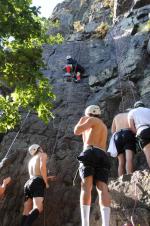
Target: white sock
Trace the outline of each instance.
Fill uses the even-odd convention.
[[[90,205],[80,205],[81,215],[82,226],[89,226],[89,221],[90,209]]]
[[[104,206],[100,207],[100,208],[102,220],[102,226],[109,226],[110,216],[110,207],[107,207]]]

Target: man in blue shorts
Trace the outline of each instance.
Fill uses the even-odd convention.
[[[100,117],[101,113],[99,106],[95,105],[91,105],[85,109],[85,116],[82,117],[76,125],[74,129],[74,135],[82,135],[83,143],[83,150],[78,158],[80,164],[79,169],[80,176],[82,181],[81,182],[80,204],[81,214],[82,226],[89,226],[89,220],[91,200],[91,192],[94,183],[98,192],[100,208],[102,219],[102,226],[109,226],[110,216],[110,198],[107,185],[110,167],[110,163],[109,162],[108,157],[105,151],[106,150],[107,132],[107,128],[106,126]]]
[[[117,156],[118,160],[118,176],[120,176],[126,173],[128,174],[133,173],[133,160],[134,154],[136,151],[136,142],[135,135],[129,127],[128,118],[128,113],[126,112],[124,113],[120,113],[115,116],[112,123],[112,133],[116,133],[114,135],[114,140],[118,154]]]

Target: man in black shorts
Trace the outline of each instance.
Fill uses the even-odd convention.
[[[93,184],[96,184],[96,188],[98,193],[99,199],[100,208],[102,220],[102,226],[109,226],[110,216],[110,198],[107,185],[110,167],[108,157],[105,151],[106,150],[107,132],[107,128],[103,121],[99,118],[101,113],[99,106],[95,105],[90,105],[92,106],[87,107],[85,111],[85,116],[81,117],[81,118],[74,128],[74,135],[82,135],[83,142],[84,146],[82,151],[78,158],[80,164],[79,169],[80,176],[82,181],[81,182],[80,204],[81,214],[82,226],[89,226],[89,220],[91,200],[91,193]]]
[[[29,162],[28,166],[28,170],[30,179],[25,183],[24,188],[24,194],[25,198],[24,207],[21,224],[21,226],[31,226],[34,221],[35,221],[39,214],[40,213],[42,212],[43,208],[44,193],[45,189],[49,187],[48,183],[48,179],[54,180],[56,178],[52,176],[51,177],[47,177],[47,167],[46,169],[47,154],[43,152],[42,148],[37,144],[33,144],[33,145],[29,147],[29,152],[32,156],[32,157]]]
[[[119,113],[114,117],[112,125],[112,133],[116,133],[114,135],[114,139],[116,147],[118,153],[117,158],[118,156],[118,176],[120,176],[126,173],[129,174],[133,172],[133,160],[134,154],[136,151],[136,142],[135,135],[129,127],[128,120],[128,113]]]
[[[141,101],[137,101],[134,105],[134,109],[130,111],[128,116],[129,124],[130,127],[135,134],[136,132],[136,135],[140,142],[142,148],[146,157],[147,162],[150,169],[150,109],[145,107],[144,103]]]

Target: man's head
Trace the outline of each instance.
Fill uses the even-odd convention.
[[[95,116],[100,117],[101,113],[100,107],[97,105],[92,105],[88,106],[85,110],[85,115],[88,116]]]
[[[41,145],[35,144],[34,144],[30,146],[28,150],[29,152],[32,156],[36,154],[37,154],[41,147],[39,146]]]
[[[69,55],[67,56],[66,57],[67,60],[71,59],[71,56]]]
[[[145,107],[144,103],[141,101],[137,101],[136,103],[135,101],[134,108],[142,107]]]

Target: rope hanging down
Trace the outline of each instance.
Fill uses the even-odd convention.
[[[113,37],[112,36],[110,32],[110,34],[112,39],[114,43],[115,50],[115,54],[118,67],[119,82],[121,95],[122,108],[123,112],[125,111],[125,107],[123,91],[122,79],[120,67],[120,59],[118,59],[119,55],[118,57],[118,50],[121,54],[122,57],[124,48],[121,47],[124,46],[120,44],[122,44],[121,42],[121,38],[120,40],[116,39]],[[134,191],[135,199],[133,209],[131,215],[131,219],[130,219],[133,226],[135,225],[134,223],[134,219],[133,219],[135,214],[135,210],[137,206],[137,201],[138,197],[137,190],[137,177],[135,178],[134,187]],[[133,84],[132,86],[131,82],[129,78],[129,75],[124,64],[124,60],[122,60],[122,66],[124,71],[125,71],[127,78],[133,100],[132,101],[136,102],[136,99],[135,94],[133,88]],[[117,35],[116,29],[113,33],[116,38],[118,34]],[[122,37],[121,34],[120,37]]]
[[[132,104],[130,103],[131,106],[133,104],[133,100],[135,102],[136,101],[135,94],[133,89],[133,85],[129,78],[129,75],[126,69],[124,62],[124,60],[122,60],[122,70],[121,69],[121,62],[120,62],[123,57],[122,57],[124,54],[124,50],[129,49],[126,47],[127,48],[123,48],[124,42],[124,40],[122,40],[123,35],[119,34],[121,35],[119,36],[116,30],[114,28],[113,32],[113,36],[112,36],[111,32],[110,35],[114,43],[115,53],[116,60],[118,67],[118,71],[119,81],[121,96],[122,107],[123,113],[125,110],[125,101],[123,93],[123,86],[122,81],[123,77],[121,73],[122,73],[123,70],[124,71],[126,75],[129,86],[131,93],[133,99],[132,100]],[[118,53],[120,53],[121,57],[120,58]]]
[[[8,149],[7,153],[6,154],[0,163],[0,169],[2,167],[4,162],[6,161],[4,160],[7,160],[9,154],[10,154],[12,147],[14,144],[22,129],[26,122],[26,121],[30,114],[30,112],[29,110],[24,120],[21,125],[19,130],[13,140],[9,148]]]

